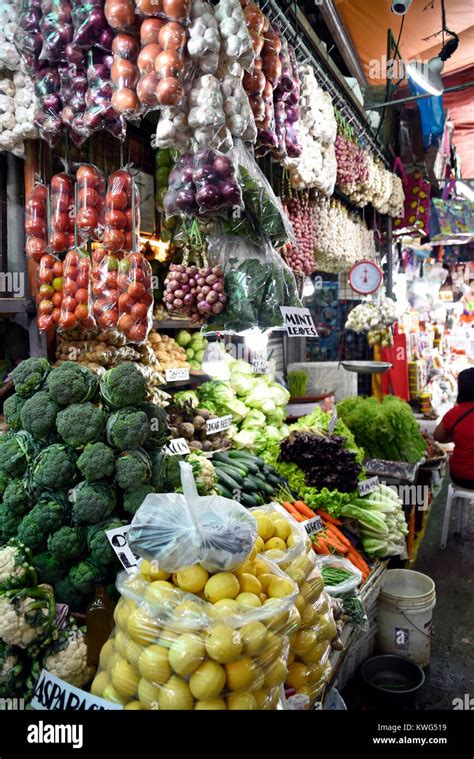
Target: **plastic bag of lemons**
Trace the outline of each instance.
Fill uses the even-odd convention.
[[[91,687],[91,693],[123,705],[124,709],[165,710],[268,710],[277,708],[280,690],[288,675],[289,638],[298,630],[301,619],[294,602],[298,594],[298,586],[272,562],[258,555],[255,547],[246,561],[233,571],[210,573],[198,564],[171,574],[159,570],[154,562],[142,561],[139,575],[120,574],[116,583],[121,595],[114,614],[116,626],[110,638],[102,648],[99,669]]]

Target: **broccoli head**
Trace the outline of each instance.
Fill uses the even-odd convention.
[[[47,543],[48,551],[57,558],[59,562],[66,562],[78,558],[84,553],[86,546],[86,535],[84,529],[78,526],[74,527],[64,526],[49,536]]]
[[[83,481],[74,489],[73,496],[72,516],[76,524],[96,524],[110,516],[115,507],[116,501],[114,489],[108,484],[100,482],[93,482],[91,483]]]
[[[10,481],[4,493],[3,500],[3,504],[7,510],[12,513],[16,512],[19,516],[23,516],[26,512],[30,504],[31,496],[24,480],[19,479],[15,479]]]
[[[67,576],[55,584],[54,589],[56,601],[62,603],[67,604],[73,611],[82,613],[86,610],[87,603],[84,597],[73,588],[69,575]]]
[[[3,541],[5,541],[16,536],[20,524],[22,519],[22,514],[13,509],[13,510],[1,503],[0,506],[0,535]]]
[[[145,412],[134,408],[124,408],[110,415],[107,421],[106,433],[109,444],[121,451],[128,450],[132,450],[143,446],[150,432],[149,422]]]
[[[130,362],[126,362],[114,368],[107,370],[100,380],[100,392],[103,399],[109,408],[113,409],[124,408],[128,406],[139,405],[145,401],[147,390],[146,379],[136,365]]]
[[[39,390],[43,385],[51,369],[49,361],[44,358],[29,358],[19,364],[12,372],[12,379],[16,393],[21,397],[28,398]]]
[[[80,562],[72,567],[69,573],[68,577],[74,590],[78,593],[85,596],[90,595],[93,591],[95,583],[101,580],[104,575],[104,569],[98,567],[90,561],[85,560]]]
[[[21,409],[25,403],[26,399],[15,393],[4,401],[3,408],[5,420],[11,430],[20,430],[22,426],[21,421]]]
[[[11,480],[10,476],[3,470],[0,470],[0,497],[2,497],[6,489],[6,488]]]
[[[40,553],[46,549],[49,535],[59,529],[63,521],[64,515],[64,509],[63,505],[52,498],[49,500],[41,500],[35,505],[31,511],[24,516],[18,527],[18,539],[33,551],[33,553]]]
[[[99,379],[97,375],[86,367],[71,361],[67,361],[52,370],[47,379],[47,385],[50,395],[62,406],[67,406],[71,404],[95,400],[97,398],[99,386]]]
[[[77,467],[86,481],[91,482],[108,478],[113,475],[115,468],[115,462],[114,453],[112,449],[104,443],[99,442],[86,445],[77,462]]]
[[[159,451],[155,451],[150,454],[152,465],[152,476],[151,483],[155,492],[162,493],[176,492],[181,486],[181,477],[180,464],[181,456],[171,456]]]
[[[53,585],[62,579],[62,578],[67,571],[55,555],[47,551],[33,556],[33,565],[38,577],[39,582],[46,583]]]
[[[45,448],[36,458],[33,464],[32,481],[35,486],[51,489],[56,489],[68,488],[73,486],[77,476],[76,459],[74,452],[65,445],[57,443]]]
[[[10,432],[0,436],[0,470],[11,477],[22,477],[26,470],[28,465],[38,451],[38,446],[31,435],[23,429],[15,433]]]
[[[22,428],[28,432],[36,439],[40,441],[47,441],[52,434],[56,432],[56,419],[60,406],[47,392],[42,390],[27,399],[20,412]]]
[[[150,451],[161,449],[170,439],[170,432],[167,421],[167,415],[164,409],[152,403],[144,403],[141,408],[146,413],[149,423],[149,434],[145,443],[145,448]]]
[[[117,560],[116,554],[109,541],[106,535],[106,531],[122,527],[126,522],[116,519],[111,519],[90,527],[87,529],[87,544],[91,560],[97,565],[105,567]]]
[[[124,490],[134,490],[135,488],[148,483],[151,477],[151,461],[145,450],[139,449],[138,450],[126,451],[120,454],[116,460],[116,469],[115,480],[118,486]]]
[[[58,432],[64,441],[73,448],[79,448],[96,441],[102,437],[105,420],[105,413],[101,408],[89,402],[79,404],[73,404],[62,410],[58,413],[56,423]]]
[[[125,494],[123,505],[125,511],[133,516],[142,504],[147,495],[154,492],[153,486],[147,485],[142,485],[136,489],[128,491]]]

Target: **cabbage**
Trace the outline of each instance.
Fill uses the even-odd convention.
[[[248,362],[241,360],[234,360],[230,366],[231,374],[237,373],[250,376],[251,378],[253,375],[253,371],[251,366]]]
[[[267,423],[276,427],[280,427],[285,420],[286,416],[286,409],[282,407],[277,407],[274,412],[267,417]]]
[[[259,433],[255,431],[251,430],[242,430],[233,436],[232,441],[232,447],[238,449],[252,449],[256,438]]]
[[[255,382],[254,378],[239,372],[232,372],[230,382],[232,388],[237,395],[243,396],[247,396],[252,390],[254,386]]]
[[[187,390],[185,391],[180,391],[175,393],[173,397],[173,401],[177,406],[181,406],[186,403],[190,403],[193,409],[199,407],[199,398],[196,392],[191,390]]]
[[[242,425],[242,429],[258,430],[266,425],[266,419],[264,414],[260,411],[256,409],[251,409],[247,414],[244,420]]]
[[[289,392],[281,385],[275,382],[272,382],[268,389],[271,398],[274,402],[276,406],[286,406],[289,400],[290,396]]]

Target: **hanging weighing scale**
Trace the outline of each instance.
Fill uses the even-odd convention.
[[[373,260],[367,259],[362,259],[353,265],[349,273],[349,283],[352,289],[357,293],[361,295],[369,295],[375,292],[381,287],[383,280],[383,271]]]

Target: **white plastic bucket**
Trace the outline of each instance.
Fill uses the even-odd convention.
[[[397,654],[405,657],[425,668],[429,663],[432,632],[432,611],[436,603],[435,584],[431,578],[421,573],[410,570],[395,569],[387,571],[384,585],[378,600],[378,614],[377,651],[384,654]]]

